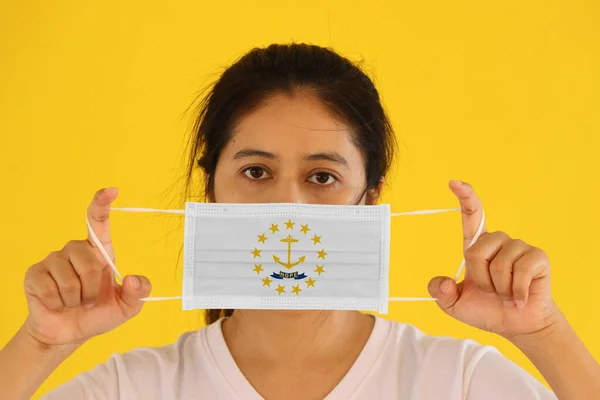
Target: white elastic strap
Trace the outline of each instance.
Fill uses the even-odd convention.
[[[438,299],[426,297],[392,297],[387,300],[391,302],[409,302],[430,301],[435,301]],[[183,296],[176,296],[172,297],[151,297],[141,298],[140,300],[145,302],[154,301],[180,300]]]
[[[170,209],[136,208],[127,207],[121,208],[111,208],[111,210],[129,212],[152,213],[184,214],[186,210]],[[93,231],[86,216],[86,220],[92,239],[101,252],[104,257],[120,280],[123,281],[117,269]],[[421,215],[460,211],[460,207],[447,209],[423,210],[389,214],[393,217],[408,215]],[[394,302],[406,302],[435,301],[438,299],[426,297],[390,297],[387,301]],[[169,297],[151,297],[141,298],[140,300],[145,302],[156,301],[181,300],[183,296],[173,296]],[[482,219],[478,229],[469,247],[477,240],[483,228],[484,222],[484,214],[482,214]],[[464,266],[465,261],[464,258],[457,274],[457,280]]]
[[[483,230],[483,228],[485,224],[485,213],[483,209],[482,210],[482,216],[477,230],[470,243],[467,248],[468,249],[469,248],[477,241],[481,234]],[[455,277],[455,281],[457,281],[460,277],[465,265],[465,258],[463,258],[456,275]]]
[[[391,302],[409,302],[430,301],[435,301],[438,299],[426,297],[393,297],[388,299]],[[154,301],[180,300],[183,296],[175,296],[171,297],[151,297],[141,298],[140,300],[145,302]]]
[[[118,211],[130,212],[147,213],[160,213],[181,214],[185,214],[185,210],[175,209],[164,209],[142,208],[123,207],[121,208],[111,208],[111,210]],[[392,213],[389,215],[393,217],[397,216],[412,215],[417,215],[432,214],[449,212],[460,211],[460,208],[453,208],[449,209],[423,210],[406,212],[398,213]]]
[[[448,209],[426,210],[422,210],[406,212],[396,213],[392,213],[389,215],[393,217],[397,216],[412,215],[417,215],[432,214],[449,212],[460,211],[460,208],[450,208],[452,209]]]
[[[436,301],[439,299],[428,297],[391,297],[387,299],[390,302],[419,302],[432,301]]]
[[[142,208],[134,208],[128,207],[130,208],[111,208],[111,210],[128,212],[149,213],[162,213],[181,214],[185,214],[185,210],[175,209],[164,209]]]
[[[115,274],[118,278],[120,282],[123,282],[123,279],[117,269],[104,247],[96,235],[91,226],[88,217],[86,213],[86,221],[89,233],[94,243],[110,266]]]
[[[147,302],[152,301],[161,301],[174,300],[178,300],[182,299],[182,296],[175,296],[171,297],[150,297],[142,298],[139,300]]]
[[[390,297],[387,301],[437,301],[432,297]],[[184,297],[178,296],[174,296],[172,297],[145,297],[139,300],[144,301],[157,301],[176,300],[180,300]]]
[[[482,208],[482,217],[477,230],[470,243],[467,248],[470,248],[477,240],[480,236],[482,232],[483,228],[485,224],[485,213]],[[389,301],[435,301],[439,299],[433,298],[420,298],[400,297],[395,298],[389,298]],[[458,281],[463,270],[465,265],[465,260],[464,257],[460,265],[457,273],[454,280]],[[440,212],[444,212],[441,209]]]

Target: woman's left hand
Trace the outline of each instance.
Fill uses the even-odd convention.
[[[482,207],[481,202],[470,185],[453,180],[449,186],[459,200],[461,206],[466,268],[464,280],[457,284],[453,279],[446,277],[433,278],[429,284],[429,291],[443,311],[455,318],[469,325],[498,334],[510,339],[519,336],[538,332],[549,327],[558,320],[560,313],[552,298],[550,287],[550,267],[548,258],[545,252],[518,239],[513,239],[503,232],[488,233],[484,225],[480,238],[469,249],[469,245],[476,232],[482,219]]]

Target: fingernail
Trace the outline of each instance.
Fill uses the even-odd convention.
[[[137,290],[139,290],[141,286],[141,284],[140,279],[136,276],[131,276],[130,280],[131,282],[132,287]]]
[[[515,302],[518,308],[524,308],[525,306],[525,301],[521,300],[516,300]]]
[[[442,293],[448,293],[450,289],[450,284],[449,280],[444,280],[440,286],[440,290],[441,288]]]
[[[515,303],[511,300],[503,300],[503,302],[504,306],[508,307],[512,307]]]
[[[94,303],[92,302],[88,303],[84,303],[83,306],[86,309],[92,308],[94,305]]]

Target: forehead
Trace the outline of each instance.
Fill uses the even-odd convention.
[[[351,158],[361,157],[359,149],[352,142],[352,131],[348,124],[342,121],[316,98],[309,95],[298,95],[292,96],[280,94],[269,97],[257,109],[243,117],[236,126],[231,139],[224,152],[233,152],[245,147],[259,148],[262,150],[281,155],[303,154],[328,151],[335,151]]]

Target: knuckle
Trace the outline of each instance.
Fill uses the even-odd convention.
[[[38,263],[30,267],[30,274],[34,275],[41,271],[50,269],[57,265],[60,265],[63,258],[58,251],[53,251],[47,255],[45,259]]]
[[[519,276],[524,273],[525,273],[527,268],[531,267],[531,263],[529,257],[525,256],[519,259],[515,262],[514,267],[515,275]]]
[[[474,215],[479,209],[480,208],[475,205],[474,205],[468,204],[470,205],[463,205],[461,208],[462,213],[463,213],[469,216]]]
[[[81,280],[87,281],[88,280],[96,277],[99,276],[100,272],[99,263],[95,262],[91,263],[83,266],[77,269],[77,274],[80,276]]]
[[[512,239],[513,246],[514,245],[520,247],[518,248],[522,248],[531,247],[528,243],[521,239]]]
[[[41,298],[45,298],[44,299],[53,297],[57,295],[57,289],[55,285],[51,284],[45,284],[39,286],[37,292]]]
[[[77,270],[80,275],[87,276],[91,275],[96,274],[104,268],[105,264],[99,260],[98,260],[94,254],[92,258],[91,256],[86,262],[82,263],[82,265],[78,265]]]
[[[23,287],[26,293],[30,293],[37,292],[36,287],[36,280],[34,274],[34,273],[31,268],[26,272],[25,278],[23,283]]]
[[[99,222],[104,222],[108,220],[109,219],[109,215],[102,214],[100,215],[96,215],[95,214],[94,219]]]
[[[25,281],[28,282],[34,280],[35,280],[35,276],[38,271],[43,268],[43,264],[42,263],[38,263],[33,265],[28,268],[25,274]]]
[[[474,245],[466,250],[465,255],[464,253],[465,261],[468,262],[472,263],[481,259],[483,256],[480,250],[479,246]]]
[[[51,251],[47,256],[45,260],[52,262],[57,260],[61,258],[61,252],[59,251]]]
[[[546,262],[550,261],[549,260],[547,253],[541,249],[536,247],[532,247],[531,250],[532,253],[534,257],[539,258],[545,261]]]
[[[496,231],[491,233],[490,232],[490,236],[497,240],[503,241],[510,240],[510,236],[506,233],[502,231]]]
[[[75,252],[80,251],[84,242],[85,241],[79,240],[71,240],[65,244],[64,249],[68,254]]]
[[[78,279],[71,279],[63,283],[61,283],[60,288],[62,292],[70,294],[77,293],[80,291],[80,287],[81,287],[80,283]]]
[[[515,269],[523,270],[532,269],[537,267],[541,265],[549,266],[549,259],[547,255],[543,250],[536,248],[531,248],[528,253],[517,261],[515,265]]]
[[[142,286],[148,293],[152,291],[152,286],[151,281],[144,277],[144,279],[141,279],[142,283]]]
[[[128,305],[123,312],[124,312],[124,314],[127,319],[131,319],[139,314],[142,308],[142,304],[136,304],[138,303],[142,303],[138,301],[137,303],[131,302]]]
[[[507,270],[506,263],[501,260],[495,260],[491,263],[490,268],[490,272],[493,274],[499,275],[503,273]]]

